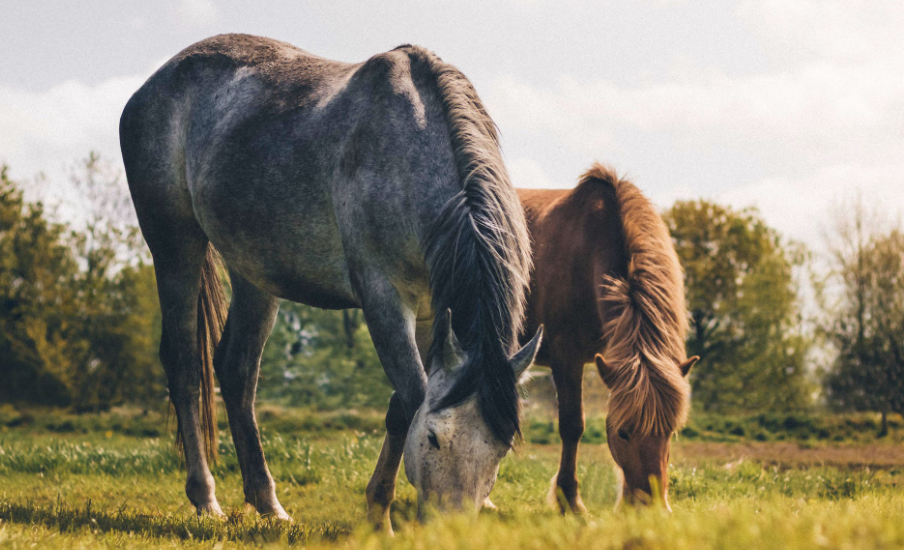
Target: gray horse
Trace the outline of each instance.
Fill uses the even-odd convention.
[[[395,390],[386,415],[387,433],[376,469],[367,488],[368,518],[389,531],[389,512],[403,450],[410,480],[418,489],[419,501],[457,507],[482,504],[494,482],[498,465],[519,429],[517,379],[535,356],[541,333],[516,354],[530,267],[529,241],[522,209],[500,158],[496,129],[469,81],[456,69],[420,47],[405,45],[356,65],[327,60],[276,40],[244,35],[222,35],[191,45],[160,68],[130,99],[120,119],[120,141],[127,177],[142,231],[153,256],[163,317],[161,360],[165,368],[187,465],[186,494],[200,513],[222,514],[206,459],[215,451],[213,371],[219,380],[243,476],[245,501],[263,514],[290,519],[278,501],[262,448],[253,408],[261,353],[273,325],[280,297],[322,308],[362,308],[383,367]],[[219,333],[226,306],[218,279],[216,248],[225,263],[234,288],[221,338]]]

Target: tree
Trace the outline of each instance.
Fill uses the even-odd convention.
[[[120,172],[104,161],[98,154],[92,152],[73,169],[71,181],[82,201],[81,209],[85,216],[84,228],[70,232],[71,249],[80,268],[71,283],[76,299],[76,310],[73,316],[78,322],[77,339],[88,342],[87,346],[72,350],[72,405],[78,410],[98,410],[126,401],[147,401],[165,396],[163,371],[157,360],[160,316],[156,295],[156,283],[148,251],[137,227],[131,201]]]
[[[160,316],[153,270],[148,261],[148,253],[130,216],[129,199],[118,174],[93,153],[73,173],[73,184],[85,200],[86,221],[77,231],[48,219],[42,203],[26,203],[5,167],[0,173],[0,378],[1,400],[72,406],[77,410],[96,410],[127,401],[148,401],[165,397],[162,368],[157,364]]]
[[[385,407],[392,391],[378,358],[360,310],[329,311],[284,301],[275,327],[263,354],[260,392],[263,397],[275,398],[294,405],[304,405],[327,409],[342,407],[367,406]]]
[[[0,399],[7,401],[27,401],[48,404],[67,405],[71,398],[70,388],[72,367],[70,351],[75,348],[84,348],[86,343],[75,338],[76,326],[71,317],[74,301],[70,283],[78,269],[64,240],[66,227],[48,221],[41,203],[26,204],[18,187],[8,176],[8,167],[0,168],[0,380]]]
[[[900,228],[883,230],[882,216],[868,211],[859,199],[844,210],[837,211],[834,217],[833,234],[829,241],[831,269],[827,286],[820,295],[826,316],[825,333],[838,352],[834,365],[826,377],[825,385],[830,404],[839,409],[879,411],[883,417],[879,435],[887,435],[887,413],[892,412],[904,413],[904,234]]]
[[[809,343],[803,330],[793,269],[804,264],[806,254],[802,247],[786,242],[751,209],[739,211],[703,200],[677,202],[664,216],[686,275],[687,299],[692,322],[688,338],[688,354],[701,356],[701,368],[695,370],[692,380],[695,404],[707,410],[744,410],[768,408],[794,409],[807,406],[810,391],[805,370],[805,357]]]

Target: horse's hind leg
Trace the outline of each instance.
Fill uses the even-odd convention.
[[[586,510],[579,493],[576,471],[578,446],[585,427],[582,399],[583,363],[579,358],[573,357],[566,359],[553,352],[550,363],[557,393],[559,417],[559,431],[562,442],[562,452],[558,471],[552,482],[550,500],[562,512],[584,513]]]
[[[231,274],[233,295],[223,336],[218,347],[214,361],[243,478],[243,484],[246,505],[253,506],[260,514],[286,520],[291,520],[276,497],[275,484],[266,464],[255,415],[254,404],[262,351],[274,325],[279,306],[276,298],[260,290],[236,273]]]
[[[206,238],[197,226],[182,227],[174,223],[167,239],[149,238],[148,242],[153,255],[162,315],[162,332],[160,357],[167,375],[170,397],[176,411],[187,468],[186,494],[198,512],[222,516],[222,511],[215,496],[215,484],[207,463],[199,407],[201,376],[201,358],[197,342],[198,314],[201,274],[208,244]]]
[[[185,156],[178,141],[184,134],[179,127],[177,106],[169,104],[171,98],[139,92],[128,102],[120,122],[120,143],[129,186],[141,230],[153,257],[162,317],[160,358],[167,376],[171,400],[175,408],[187,470],[186,494],[199,513],[223,514],[215,496],[215,484],[207,463],[200,404],[202,376],[210,371],[203,372],[199,335],[208,336],[207,328],[199,334],[199,319],[202,276],[208,256],[208,239],[196,219],[185,178]],[[211,390],[205,401],[205,418],[211,419],[215,410],[212,400],[212,378],[205,378],[205,387]],[[207,425],[206,433],[211,436],[216,427]],[[210,300],[204,299],[209,313]]]

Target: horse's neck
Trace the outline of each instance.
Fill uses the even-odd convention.
[[[528,211],[528,221],[533,237],[535,265],[528,311],[527,335],[541,323],[548,324],[550,339],[564,338],[589,361],[597,349],[602,330],[597,291],[604,275],[624,276],[627,265],[618,217],[605,201],[584,196],[575,196],[575,191],[563,191],[559,193],[548,192],[522,198]]]

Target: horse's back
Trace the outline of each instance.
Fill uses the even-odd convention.
[[[357,65],[326,60],[279,41],[244,35],[222,35],[188,47],[163,66],[131,99],[121,118],[121,143],[134,198],[153,205],[148,210],[168,209],[191,214],[231,267],[265,290],[279,296],[324,307],[356,306],[349,264],[377,257],[373,254],[356,254],[348,247],[397,251],[391,261],[385,256],[374,261],[400,263],[394,269],[423,272],[419,229],[456,190],[458,184],[442,113],[430,91],[414,84],[405,52],[386,52]],[[156,174],[140,173],[149,165]]]

